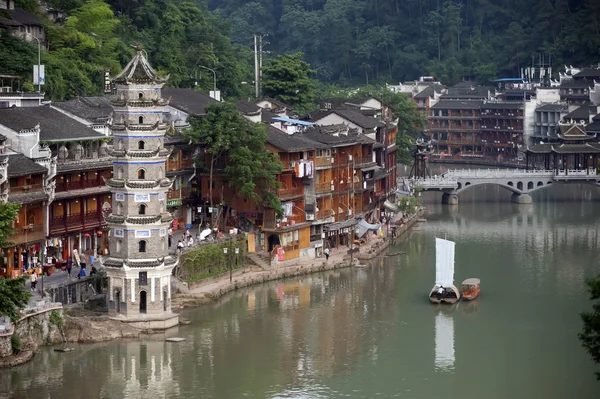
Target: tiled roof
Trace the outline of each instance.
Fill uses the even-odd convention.
[[[264,108],[261,112],[261,122],[268,123],[274,122],[272,120],[272,118],[278,117],[278,115],[269,110],[265,109]]]
[[[270,125],[269,124],[267,131],[267,142],[276,148],[291,152],[302,151],[314,149],[327,148],[324,146],[318,142],[315,142],[305,137],[298,135],[291,135]]]
[[[41,165],[40,165],[31,159],[19,153],[7,155],[9,158],[7,171],[9,178],[16,177],[25,176],[35,174],[47,173],[47,169]]]
[[[385,123],[378,120],[372,117],[364,115],[360,111],[352,109],[336,109],[330,111],[317,119],[313,118],[312,121],[318,124],[318,120],[322,119],[326,115],[333,113],[364,129],[373,129],[381,126],[385,126]]]
[[[578,80],[572,79],[563,79],[560,84],[560,88],[588,88],[593,86],[594,85],[593,80],[579,79]]]
[[[209,105],[218,103],[216,100],[201,92],[190,89],[180,88],[164,88],[162,91],[162,97],[167,99],[171,98],[170,104],[171,106],[189,114],[194,115],[201,116],[206,114],[205,107]]]
[[[574,75],[573,74],[574,78],[600,78],[600,69],[598,68],[585,68],[578,73]]]
[[[257,105],[253,103],[243,100],[239,100],[235,102],[235,103],[238,110],[243,113],[254,113],[260,111],[261,108]]]
[[[481,109],[522,109],[523,107],[523,103],[509,102],[487,102],[481,105]]]
[[[590,113],[596,111],[596,106],[593,106],[583,105],[569,113],[563,118],[566,119],[572,119],[583,120],[588,121]]]
[[[374,140],[364,135],[359,134],[355,131],[351,131],[347,134],[337,134],[335,135],[327,132],[327,126],[324,127],[316,126],[308,129],[303,133],[301,135],[311,140],[316,141],[331,147],[343,146],[361,143],[364,144],[375,144]]]
[[[292,106],[287,104],[283,102],[269,97],[266,97],[256,102],[265,101],[271,102],[281,108],[285,108],[289,110],[292,110],[293,108]]]
[[[586,132],[591,133],[600,133],[600,121],[594,121],[586,126]]]
[[[11,15],[11,19],[1,18],[5,21],[12,21],[8,23],[11,26],[18,26],[19,24],[26,25],[30,25],[43,26],[40,17],[34,14],[32,14],[21,9],[16,9],[12,10],[5,10]]]
[[[477,100],[441,100],[431,107],[431,109],[480,109],[483,104],[483,101]]]
[[[567,112],[567,106],[563,104],[550,103],[546,103],[546,104],[541,105],[536,108],[536,111],[544,111],[548,112],[549,111],[558,112],[563,111]]]
[[[420,92],[413,97],[413,98],[418,99],[424,99],[433,97],[436,91],[432,84]]]
[[[39,124],[40,126],[40,141],[59,141],[101,138],[105,136],[95,131],[91,128],[79,122],[57,110],[46,105],[34,107],[20,107],[0,109],[0,124],[1,124],[17,132],[22,130],[33,129]]]
[[[107,119],[111,117],[113,110],[108,98],[106,97],[79,97],[68,101],[52,103],[54,106],[83,119],[90,121],[98,121]]]

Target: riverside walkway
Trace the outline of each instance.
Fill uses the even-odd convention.
[[[512,192],[512,201],[516,203],[525,204],[532,202],[530,194],[535,191],[554,184],[575,183],[586,183],[598,186],[600,182],[600,177],[595,168],[573,170],[537,170],[515,169],[486,169],[450,170],[440,176],[421,178],[414,178],[410,181],[414,187],[419,187],[427,191],[440,191],[444,193],[442,202],[451,205],[457,205],[459,193],[471,187],[488,184],[500,186]]]

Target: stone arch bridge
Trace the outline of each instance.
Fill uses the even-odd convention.
[[[410,179],[414,187],[421,187],[426,191],[440,191],[444,193],[442,200],[443,204],[458,205],[458,194],[472,187],[483,185],[496,185],[504,188],[512,192],[512,201],[519,204],[528,204],[532,202],[530,194],[535,191],[557,184],[574,183],[585,183],[600,186],[600,176],[594,168],[579,170],[534,170],[512,169],[482,169],[460,170],[450,170],[440,176]]]

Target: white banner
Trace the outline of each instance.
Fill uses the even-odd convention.
[[[45,83],[45,66],[43,65],[34,65],[33,68],[33,76],[34,84],[37,85],[44,85]]]
[[[135,198],[134,201],[137,202],[149,202],[150,200],[150,194],[135,194]]]
[[[136,230],[135,233],[135,238],[147,238],[151,236],[151,234],[150,230]]]

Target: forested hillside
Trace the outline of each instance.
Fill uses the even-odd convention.
[[[45,90],[49,98],[55,100],[67,99],[79,95],[91,95],[100,94],[103,88],[104,68],[110,68],[112,73],[118,72],[130,58],[137,43],[141,42],[152,64],[160,70],[171,75],[169,85],[177,87],[192,87],[197,77],[200,86],[207,91],[213,87],[213,74],[195,66],[202,65],[216,70],[219,88],[225,96],[243,96],[243,89],[251,90],[251,86],[244,86],[239,83],[253,78],[253,56],[250,47],[230,44],[229,35],[229,24],[207,10],[206,6],[192,1],[170,0],[143,1],[127,0],[47,0],[49,6],[65,11],[68,15],[64,23],[56,23],[46,20],[47,52],[42,52],[42,63],[46,65],[46,83]],[[5,31],[0,31],[0,74],[17,74],[31,79],[33,64],[37,63],[37,46],[11,36]],[[37,0],[16,0],[16,6],[40,15]]]
[[[217,10],[231,22],[233,42],[251,44],[253,33],[268,34],[266,50],[277,53],[302,51],[321,81],[358,84],[376,81],[396,82],[416,78],[421,75],[432,75],[446,83],[458,82],[465,75],[482,81],[498,76],[519,76],[521,67],[530,65],[532,52],[551,55],[555,69],[565,64],[584,65],[600,62],[600,1],[595,0],[311,0],[208,0],[209,8]]]

